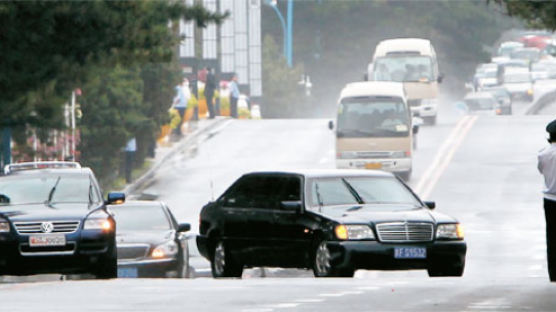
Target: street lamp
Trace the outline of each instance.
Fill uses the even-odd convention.
[[[292,55],[293,57],[292,48],[292,43],[293,21],[293,0],[288,0],[287,7],[287,24],[277,5],[277,0],[266,0],[267,4],[273,8],[279,19],[281,23],[283,31],[284,37],[283,49],[283,53],[288,65],[288,67],[292,67]]]

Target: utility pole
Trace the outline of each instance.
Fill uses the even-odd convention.
[[[72,157],[72,161],[76,161],[75,152],[76,147],[75,140],[75,127],[76,129],[75,112],[76,96],[75,91],[72,91],[71,100],[71,107],[70,111],[71,121],[71,130],[72,144],[71,153]]]

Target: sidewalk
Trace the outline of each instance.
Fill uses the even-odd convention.
[[[145,186],[154,175],[157,170],[169,159],[181,150],[185,148],[190,144],[194,143],[197,138],[215,128],[224,122],[231,119],[228,117],[217,117],[214,119],[205,119],[197,121],[191,121],[182,125],[182,136],[178,139],[174,141],[171,134],[157,143],[154,159],[150,158],[152,164],[146,172],[124,187],[122,191],[127,195],[131,195]]]

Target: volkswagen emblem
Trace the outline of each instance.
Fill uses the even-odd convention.
[[[50,222],[43,222],[41,225],[41,229],[43,233],[51,233],[53,231],[54,227],[52,223]]]

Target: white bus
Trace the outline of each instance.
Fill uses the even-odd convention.
[[[442,80],[443,76],[439,72],[437,59],[435,50],[429,40],[413,38],[401,38],[381,41],[376,47],[372,63],[369,64],[367,76],[369,80],[403,82],[408,97],[408,101],[414,116],[422,117],[427,123],[432,124],[436,123],[438,101],[438,85]]]

